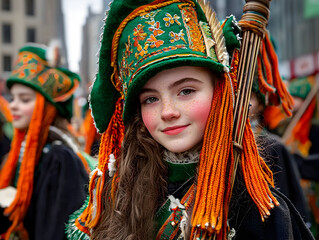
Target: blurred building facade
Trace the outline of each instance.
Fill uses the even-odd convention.
[[[279,59],[279,64],[281,73],[284,78],[289,79],[304,76],[318,74],[319,70],[319,0],[277,0],[270,3],[270,15],[268,28],[275,43]],[[232,13],[239,22],[245,2],[244,0],[210,0],[212,7],[216,10],[218,18],[221,20]]]
[[[64,19],[61,4],[61,0],[0,0],[0,70],[0,93],[5,92],[5,80],[12,69],[12,65],[17,55],[19,49],[26,43],[33,42],[48,45],[52,40],[59,41],[61,48],[64,62],[63,66],[67,68],[67,57],[64,28]]]
[[[86,18],[85,22],[82,28],[82,37],[81,56],[79,64],[80,74],[82,79],[81,84],[82,90],[84,91],[84,95],[88,93],[88,89],[94,79],[97,70],[98,54],[100,44],[99,39],[100,41],[100,36],[102,32],[103,21],[102,12],[98,13],[92,12],[91,7],[88,7],[88,14]]]
[[[94,79],[97,72],[98,66],[98,59],[100,44],[100,40],[103,29],[104,20],[106,16],[106,12],[109,8],[109,4],[112,0],[102,0],[102,12],[93,12],[89,6],[88,9],[88,14],[82,29],[82,40],[81,55],[81,59],[79,63],[80,69],[80,74],[82,78],[81,86],[83,91],[87,95],[89,91],[88,89]]]

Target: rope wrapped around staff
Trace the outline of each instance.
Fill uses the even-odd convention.
[[[233,138],[235,149],[234,153],[235,161],[234,171],[232,185],[233,185],[242,147],[242,143],[248,112],[248,108],[250,99],[254,73],[256,67],[257,57],[261,41],[265,34],[269,15],[269,1],[265,0],[261,0],[260,2],[247,0],[243,10],[244,12],[242,18],[239,22],[239,25],[242,29],[243,33],[243,37],[238,68],[237,77],[238,86],[237,89],[237,96],[235,101],[234,112]],[[261,13],[259,15],[257,10]]]

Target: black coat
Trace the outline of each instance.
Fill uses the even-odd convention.
[[[65,232],[65,224],[67,223],[69,215],[81,207],[85,200],[87,193],[86,186],[88,183],[88,175],[81,161],[71,149],[63,145],[51,145],[48,153],[43,155],[37,168],[35,174],[34,187],[31,202],[26,216],[24,220],[24,225],[29,234],[29,238],[33,240],[55,240],[66,239]]]
[[[314,240],[314,238],[308,228],[307,228],[303,219],[299,213],[287,197],[277,190],[272,188],[271,191],[281,205],[272,208],[270,217],[263,222],[262,221],[260,215],[256,206],[248,194],[246,190],[238,191],[233,195],[231,207],[229,214],[229,222],[231,227],[235,229],[236,233],[233,240],[307,240]]]
[[[275,184],[276,189],[285,195],[293,204],[299,212],[306,222],[310,222],[310,215],[309,208],[302,189],[300,184],[301,178],[300,169],[294,157],[276,135],[269,133],[265,135],[261,136],[262,140],[261,144],[262,148],[261,154],[273,173]]]

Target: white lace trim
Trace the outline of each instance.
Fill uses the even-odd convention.
[[[201,146],[199,146],[189,151],[184,152],[180,153],[174,153],[167,150],[164,150],[163,155],[163,160],[174,164],[184,164],[199,163],[200,149]]]

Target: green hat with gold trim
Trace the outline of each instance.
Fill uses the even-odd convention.
[[[19,50],[18,57],[13,67],[11,74],[7,80],[7,87],[11,88],[13,84],[18,83],[25,85],[39,92],[51,103],[55,106],[60,114],[68,119],[72,118],[72,112],[73,96],[74,92],[79,85],[80,77],[76,74],[66,69],[58,67],[50,66],[46,55],[48,49],[41,45],[36,44],[28,46],[24,46]]]
[[[149,0],[129,0],[125,1],[115,0],[111,5],[105,24],[100,50],[99,69],[90,94],[90,104],[96,126],[101,134],[105,131],[114,112],[117,99],[122,96],[124,103],[123,118],[124,124],[128,122],[138,107],[138,97],[141,89],[148,79],[163,70],[180,66],[198,66],[207,67],[218,74],[228,70],[229,64],[229,53],[226,49],[225,42],[228,50],[239,47],[239,42],[236,35],[233,18],[228,18],[222,29],[213,11],[211,12],[214,29],[210,28],[204,12],[197,1],[187,0],[170,0],[166,1],[160,0],[153,1]]]
[[[289,87],[288,88],[291,95],[295,97],[299,97],[303,99],[306,99],[307,96],[311,90],[313,83],[314,82],[313,77],[305,77],[301,78],[294,79],[289,83]]]

